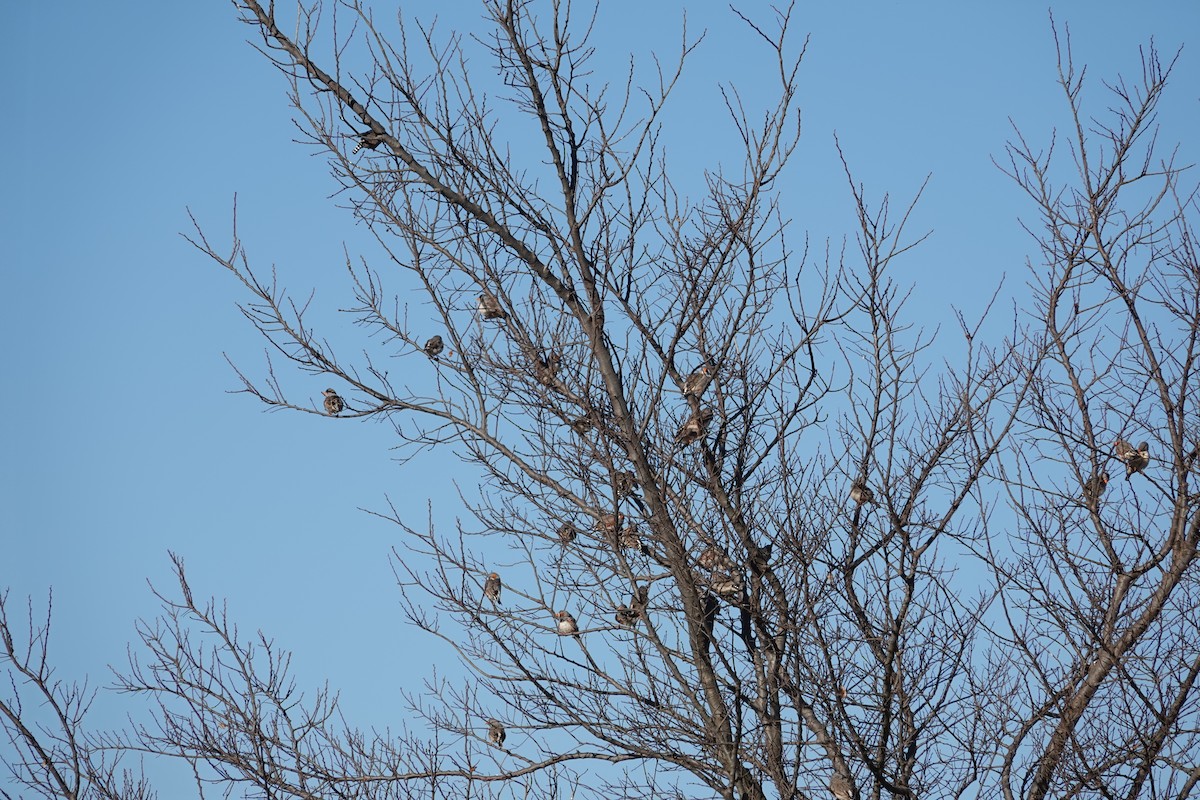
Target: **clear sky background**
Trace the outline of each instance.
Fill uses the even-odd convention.
[[[146,580],[171,590],[169,550],[185,558],[196,594],[228,599],[230,612],[249,632],[260,628],[293,652],[298,684],[340,687],[348,718],[366,728],[399,721],[396,689],[419,684],[434,662],[453,663],[450,652],[402,626],[388,555],[400,532],[360,509],[384,509],[387,496],[419,519],[428,500],[442,522],[464,513],[450,480],[474,480],[450,454],[426,454],[403,467],[393,462],[389,426],[265,412],[238,387],[223,352],[253,374],[261,374],[263,343],[235,309],[243,287],[183,241],[189,206],[217,242],[227,242],[233,195],[238,195],[241,234],[259,270],[275,263],[292,291],[332,310],[350,305],[342,251],[372,253],[366,232],[328,198],[335,188],[323,159],[297,144],[283,78],[245,40],[252,34],[227,3],[61,2],[0,4],[0,67],[8,78],[8,112],[0,129],[0,334],[5,345],[7,409],[0,419],[0,582],[16,607],[55,591],[53,657],[63,678],[108,683],[107,664],[124,665],[135,619],[157,613]],[[852,204],[832,142],[835,130],[867,193],[905,202],[932,175],[911,230],[934,234],[903,266],[899,278],[915,283],[914,318],[931,326],[952,321],[951,305],[976,313],[1004,275],[1012,292],[1025,282],[1024,258],[1033,250],[1017,219],[1033,209],[991,162],[1011,135],[1010,118],[1037,142],[1066,122],[1047,7],[1038,3],[941,2],[801,3],[794,24],[812,35],[800,83],[805,135],[781,190],[797,236],[839,240],[853,226]],[[1163,106],[1161,142],[1183,142],[1182,161],[1194,162],[1200,119],[1200,3],[1181,0],[1131,5],[1125,2],[1051,3],[1056,20],[1070,25],[1077,59],[1094,79],[1139,78],[1138,47],[1153,38],[1167,57],[1186,43]],[[699,188],[702,168],[737,163],[716,89],[718,80],[737,81],[752,105],[763,77],[739,54],[732,16],[723,2],[687,3],[689,30],[710,30],[671,106],[665,143]],[[598,65],[619,82],[630,51],[673,53],[678,46],[681,2],[608,2],[595,37]],[[445,28],[475,27],[479,14],[474,2],[403,2],[406,14],[426,17],[437,7]],[[95,725],[119,724],[124,699],[101,695]],[[312,377],[311,395],[317,403],[326,380]]]

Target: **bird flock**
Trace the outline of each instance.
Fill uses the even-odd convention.
[[[712,595],[728,601],[736,601],[745,591],[743,575],[729,556],[716,547],[708,547],[700,553],[696,563],[707,577],[702,579],[710,593],[706,608],[712,603]],[[626,524],[626,517],[619,512],[599,514],[593,529],[618,548],[639,549],[648,556],[649,549],[642,543],[636,527]],[[713,408],[693,406],[694,410],[672,438],[677,447],[686,447],[704,439],[715,415]],[[649,605],[649,586],[635,586],[628,603],[620,603],[613,619],[620,628],[633,629],[646,618]],[[1121,437],[1115,441],[1113,456],[1125,465],[1127,482],[1147,468],[1150,462],[1149,444],[1145,441],[1135,447]],[[685,377],[681,386],[684,396],[698,401],[714,379],[715,367],[706,361]],[[561,353],[552,353],[545,358],[533,356],[533,375],[539,383],[557,391]],[[1110,480],[1109,472],[1097,468],[1082,484],[1082,499],[1089,508],[1095,510]],[[616,500],[631,497],[637,501],[638,478],[631,472],[620,470],[611,472],[612,487]],[[494,295],[484,292],[478,295],[476,309],[483,320],[505,320],[509,315]],[[581,437],[593,430],[604,430],[604,417],[593,408],[566,424]],[[848,497],[859,508],[878,502],[874,492],[863,477],[852,481]],[[570,612],[564,609],[553,614],[555,632],[562,637],[579,637],[579,623]],[[496,609],[501,603],[503,584],[500,575],[493,571],[488,573],[483,585],[483,597]],[[331,416],[340,416],[349,406],[332,387],[323,391],[324,411]],[[493,718],[488,718],[486,739],[491,746],[502,748],[506,738],[505,725]],[[769,544],[751,553],[751,569],[761,574],[769,568],[772,548]],[[446,349],[441,335],[434,335],[425,342],[422,352],[435,362]],[[369,131],[361,134],[353,153],[365,148],[373,150],[385,140],[383,136]],[[557,538],[564,547],[571,545],[580,532],[568,521],[557,529]],[[830,787],[835,797],[844,797],[844,787],[835,775]]]

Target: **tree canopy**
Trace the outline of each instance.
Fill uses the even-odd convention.
[[[462,496],[469,517],[450,531],[432,524],[420,498],[396,497],[382,513],[400,533],[392,558],[405,622],[457,651],[472,679],[405,688],[412,715],[403,731],[362,730],[340,716],[333,692],[300,693],[289,676],[289,657],[264,634],[241,633],[220,603],[196,598],[177,557],[177,588],[158,591],[163,613],[142,623],[118,689],[152,700],[151,718],[100,734],[82,729],[87,692],[54,682],[45,657],[49,623],[20,625],[0,615],[13,691],[0,694],[0,715],[15,751],[6,763],[30,789],[52,797],[149,797],[150,784],[124,769],[138,752],[180,758],[194,769],[199,790],[294,798],[521,796],[784,798],[821,797],[1188,797],[1200,773],[1194,683],[1200,664],[1195,616],[1200,530],[1196,357],[1200,352],[1200,263],[1195,246],[1196,197],[1177,152],[1156,139],[1156,113],[1178,57],[1146,47],[1136,78],[1105,76],[1100,100],[1058,27],[1058,76],[1073,128],[1055,133],[1017,131],[996,164],[1028,198],[1022,221],[1033,245],[1020,295],[949,331],[930,330],[909,314],[910,288],[892,274],[926,236],[908,225],[921,193],[900,203],[869,193],[837,146],[855,212],[853,241],[814,247],[787,212],[788,164],[798,143],[805,40],[787,7],[732,12],[754,36],[772,103],[750,108],[733,85],[722,90],[720,109],[743,149],[717,154],[699,195],[679,190],[663,111],[699,40],[686,33],[675,55],[615,76],[593,73],[590,6],[484,0],[490,35],[468,38],[398,16],[385,22],[356,1],[302,6],[294,19],[257,0],[234,0],[259,49],[284,74],[304,139],[324,151],[347,204],[385,257],[347,260],[351,320],[374,334],[372,349],[348,353],[324,335],[309,305],[233,240],[197,223],[188,240],[241,282],[243,314],[269,345],[266,367],[235,365],[242,390],[270,407],[350,424],[386,420],[406,469],[418,469],[425,450],[444,447],[465,460],[481,491]],[[55,711],[49,727],[30,726],[28,693]]]

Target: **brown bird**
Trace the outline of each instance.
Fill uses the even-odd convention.
[[[713,379],[712,368],[707,362],[688,375],[684,382],[684,394],[699,397],[703,394]]]
[[[705,408],[690,417],[678,431],[674,440],[677,444],[685,446],[700,440],[704,435],[714,415],[712,408]]]
[[[613,473],[614,487],[618,497],[622,497],[631,494],[637,487],[636,477],[631,473],[627,471],[618,471]]]
[[[559,366],[562,357],[561,353],[554,351],[549,354],[543,359],[534,357],[534,375],[539,383],[549,388],[557,390],[557,378]]]
[[[835,773],[830,780],[829,787],[831,792],[836,800],[853,800],[853,786],[849,778],[840,773]]]
[[[477,307],[479,312],[484,320],[501,319],[505,319],[507,315],[496,298],[489,293],[485,292],[479,295]]]
[[[861,505],[875,502],[875,497],[874,493],[867,485],[864,480],[860,479],[853,482],[850,492],[850,497],[856,504]]]
[[[708,570],[729,569],[732,567],[732,561],[723,553],[715,547],[709,547],[702,552],[698,559],[698,564],[703,568]]]
[[[595,526],[597,531],[611,535],[615,534],[623,523],[624,519],[622,514],[617,513],[615,514],[603,514]]]
[[[617,537],[617,542],[620,547],[630,549],[639,549],[642,544],[636,527],[630,526],[620,531]]]
[[[499,575],[495,572],[490,572],[486,580],[483,589],[484,596],[495,604],[499,604],[501,599],[502,583]]]
[[[374,150],[384,141],[384,135],[371,130],[359,134],[359,139],[352,151],[352,154],[356,154],[363,148]]]
[[[1105,490],[1109,480],[1108,472],[1102,471],[1093,474],[1091,478],[1084,482],[1083,489],[1083,499],[1090,506],[1095,505]]]
[[[643,610],[648,606],[649,596],[649,590],[648,586],[642,586],[637,588],[631,598],[631,608]]]
[[[444,343],[441,335],[435,335],[426,342],[423,349],[426,355],[430,358],[436,360],[439,355],[444,351]]]
[[[562,610],[555,614],[557,632],[561,636],[576,635],[580,632],[575,619],[569,612]]]
[[[616,610],[615,617],[617,624],[626,627],[631,628],[635,627],[641,618],[641,611],[629,607],[622,603]]]
[[[487,720],[488,729],[487,738],[490,745],[501,748],[506,738],[506,731],[502,723],[492,717]]]
[[[558,528],[557,533],[560,542],[564,547],[570,544],[577,538],[577,532],[573,525],[569,523],[565,523]]]
[[[757,574],[761,574],[766,572],[769,566],[773,552],[773,544],[768,544],[762,547],[751,546],[752,552],[750,563],[751,570]]]
[[[602,430],[602,423],[600,415],[595,410],[591,410],[586,414],[571,420],[567,423],[578,435],[585,435],[593,429],[598,430]]]
[[[713,574],[709,582],[709,588],[715,593],[725,598],[733,597],[741,593],[743,586],[740,576],[735,573],[730,573],[718,572]]]
[[[608,542],[615,547],[625,549],[636,550],[644,556],[651,557],[652,553],[648,545],[641,540],[639,531],[636,526],[631,525],[625,527],[618,532],[606,531]]]
[[[1115,445],[1115,453],[1117,458],[1125,463],[1127,474],[1127,481],[1135,474],[1145,469],[1149,462],[1149,450],[1147,441],[1140,443],[1136,449],[1127,442],[1119,438]]]
[[[324,399],[324,407],[327,413],[335,416],[339,414],[345,409],[345,405],[344,401],[331,387],[323,391]]]

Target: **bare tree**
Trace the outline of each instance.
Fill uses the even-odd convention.
[[[1140,81],[1105,84],[1109,111],[1099,118],[1086,112],[1084,70],[1073,64],[1068,37],[1059,45],[1059,77],[1070,111],[1067,158],[1020,135],[1009,147],[1005,170],[1032,199],[1039,217],[1027,227],[1039,249],[1031,264],[1030,329],[1022,364],[1028,375],[1028,401],[1015,431],[1021,445],[995,464],[1016,515],[1011,537],[992,537],[987,560],[996,573],[1004,613],[995,630],[992,654],[1000,680],[988,696],[995,713],[1009,719],[1000,756],[1000,788],[1006,796],[1184,797],[1194,792],[1200,761],[1195,725],[1198,699],[1193,686],[1200,663],[1195,616],[1200,499],[1194,486],[1200,437],[1195,369],[1200,321],[1200,267],[1195,244],[1196,190],[1182,186],[1175,153],[1158,155],[1155,111],[1176,59],[1164,62],[1152,47],[1143,52]],[[1128,479],[1114,482],[1124,465]],[[1131,449],[1125,439],[1146,442]]]
[[[111,798],[137,800],[154,796],[141,774],[120,767],[122,751],[110,751],[86,730],[85,721],[96,694],[86,683],[66,682],[56,677],[49,656],[52,602],[47,602],[44,622],[36,621],[32,601],[27,606],[26,625],[18,625],[9,615],[8,592],[0,593],[0,663],[4,668],[5,686],[0,691],[0,724],[10,749],[1,756],[13,785],[31,794],[15,795],[0,787],[0,798],[33,796],[77,800]]]
[[[736,17],[757,42],[774,103],[749,109],[734,86],[723,89],[726,117],[744,147],[707,173],[703,197],[687,198],[674,183],[659,119],[698,40],[684,36],[677,59],[605,84],[592,73],[589,17],[568,4],[486,0],[491,36],[470,40],[402,19],[382,23],[356,0],[304,7],[289,21],[256,0],[234,0],[264,54],[286,75],[302,130],[327,153],[346,200],[388,256],[385,265],[347,262],[355,322],[380,335],[369,350],[348,357],[308,324],[308,307],[254,268],[237,234],[221,248],[197,224],[192,243],[239,278],[251,296],[242,311],[289,366],[259,379],[239,368],[244,390],[276,409],[390,421],[409,458],[430,447],[451,447],[476,465],[484,490],[468,502],[475,522],[446,533],[394,506],[380,513],[405,533],[393,562],[408,622],[454,647],[476,679],[408,694],[414,730],[364,732],[345,721],[328,689],[303,697],[288,676],[289,656],[263,636],[244,638],[217,603],[196,601],[178,558],[179,595],[160,593],[165,613],[139,628],[141,643],[118,687],[155,701],[154,721],[96,738],[96,747],[169,755],[193,765],[198,786],[268,797],[550,796],[751,798],[1189,796],[1198,771],[1194,678],[1200,667],[1193,617],[1200,496],[1188,486],[1200,448],[1193,370],[1200,320],[1200,270],[1189,220],[1197,209],[1173,159],[1155,155],[1154,112],[1173,65],[1147,50],[1140,85],[1109,84],[1116,102],[1096,121],[1084,110],[1082,77],[1063,44],[1059,69],[1073,123],[1073,177],[1018,132],[1003,168],[1032,198],[1040,220],[1027,226],[1040,248],[1008,336],[988,342],[984,321],[961,319],[962,355],[951,360],[906,319],[907,292],[889,272],[924,236],[907,231],[912,205],[870,196],[838,149],[857,211],[855,245],[815,252],[792,241],[778,186],[798,138],[797,79],[804,52],[787,9]],[[496,572],[487,554],[499,545],[515,567]],[[478,72],[479,52],[491,58],[497,90]],[[379,366],[387,356],[407,365],[400,378]],[[417,290],[419,314],[400,299]],[[532,139],[536,156],[511,146]]]

